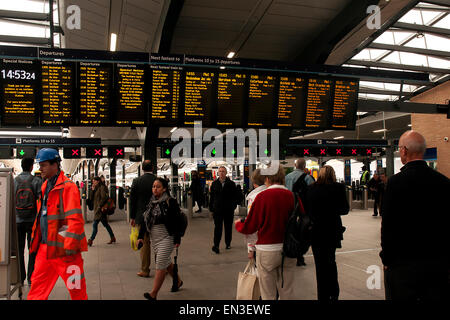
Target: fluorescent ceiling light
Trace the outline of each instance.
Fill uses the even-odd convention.
[[[373,133],[376,133],[388,131],[387,129],[381,129],[377,130],[374,130]]]
[[[173,127],[175,128],[172,128],[170,132],[173,133],[177,128],[178,127]]]
[[[221,70],[225,69],[225,66],[220,66],[220,69],[223,69]]]
[[[60,137],[62,136],[62,132],[57,132],[43,131],[45,132],[37,131],[0,131],[0,135],[5,136],[18,136],[16,137],[25,136],[49,136]]]
[[[412,127],[412,124],[408,124],[408,127]]]
[[[345,137],[343,136],[339,136],[337,137],[332,138],[334,139],[342,139]]]
[[[111,33],[110,46],[110,51],[116,51],[117,35],[116,33]]]
[[[227,58],[231,59],[232,58],[235,56],[235,52],[232,52],[232,51],[228,53]]]

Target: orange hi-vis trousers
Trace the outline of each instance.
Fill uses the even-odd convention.
[[[40,244],[35,261],[35,266],[31,280],[31,287],[26,300],[47,300],[57,281],[59,276],[62,278],[70,294],[72,300],[87,300],[86,283],[84,276],[83,260],[80,252],[74,255],[52,259],[47,259],[47,244]]]

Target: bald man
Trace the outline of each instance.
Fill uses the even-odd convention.
[[[429,167],[423,158],[426,148],[425,138],[420,133],[413,131],[406,131],[399,140],[399,149],[401,161],[404,165],[399,173],[393,176],[388,180],[383,202],[383,211],[381,233],[381,244],[382,250],[380,254],[384,267],[385,292],[387,300],[443,300],[448,299],[449,284],[448,279],[450,246],[449,229],[449,210],[450,180],[446,177]]]

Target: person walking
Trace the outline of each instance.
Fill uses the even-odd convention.
[[[144,174],[134,179],[130,191],[130,220],[131,226],[141,228],[145,230],[145,227],[143,215],[152,195],[153,184],[156,178],[156,176],[152,173],[153,167],[150,160],[143,160],[142,167]],[[151,255],[150,237],[145,233],[143,240],[143,246],[140,250],[141,265],[140,270],[137,274],[140,277],[150,277]]]
[[[305,204],[306,211],[310,216],[313,224],[312,233],[312,248],[315,264],[318,296],[318,300],[323,301],[333,301],[338,300],[339,294],[338,273],[335,258],[335,254],[336,248],[342,248],[341,243],[345,229],[342,224],[341,215],[346,215],[349,211],[349,206],[346,195],[345,185],[336,182],[336,178],[334,170],[331,166],[325,165],[319,171],[317,182],[308,187]]]
[[[220,166],[218,172],[218,178],[211,184],[209,209],[213,214],[215,227],[214,228],[214,237],[212,251],[219,255],[220,251],[219,246],[221,240],[223,227],[224,225],[225,233],[225,239],[226,249],[230,249],[231,247],[234,211],[238,203],[242,202],[241,198],[242,194],[239,194],[235,183],[227,177],[227,170],[224,166]]]
[[[198,206],[199,209],[194,212],[199,213],[202,211],[203,197],[203,188],[197,171],[193,170],[191,174],[192,174],[192,181],[189,190],[190,190],[192,194],[193,204],[196,202]]]
[[[378,209],[380,205],[380,185],[382,182],[378,173],[377,171],[369,181],[367,185],[369,189],[372,193],[374,198],[374,212],[372,216],[378,216],[378,211],[382,211]]]
[[[256,243],[256,263],[262,300],[276,300],[278,291],[280,300],[286,300],[293,299],[293,292],[295,276],[294,270],[296,259],[285,257],[282,256],[283,244],[287,222],[294,208],[294,195],[284,186],[285,182],[284,168],[281,166],[276,174],[269,176],[265,176],[265,183],[267,189],[258,194],[253,203],[248,215],[245,219],[239,219],[235,221],[235,227],[237,231],[246,234],[258,233],[258,239]]]
[[[101,222],[108,232],[110,237],[110,241],[106,244],[112,244],[116,242],[116,239],[112,229],[108,222],[108,217],[106,213],[102,209],[109,197],[107,188],[102,182],[101,177],[94,177],[92,183],[93,196],[94,212],[94,218],[92,235],[88,241],[88,245],[92,246],[98,231],[98,224]]]
[[[449,301],[449,285],[448,278],[450,255],[450,238],[448,230],[449,223],[448,206],[448,197],[450,193],[450,179],[429,167],[423,159],[426,148],[426,142],[423,136],[417,131],[406,131],[399,139],[399,150],[401,161],[404,165],[397,174],[389,178],[384,195],[381,228],[381,249],[380,256],[384,267],[385,295],[387,300],[402,300],[417,301],[432,300]]]
[[[144,293],[144,297],[149,300],[156,300],[159,291],[164,281],[167,272],[173,277],[173,272],[174,266],[171,260],[171,254],[175,246],[177,249],[181,244],[180,223],[179,218],[180,208],[176,200],[169,195],[168,190],[168,182],[162,178],[156,178],[153,184],[152,193],[148,209],[144,215],[144,224],[140,229],[138,240],[138,245],[142,245],[144,241],[144,237],[146,233],[150,235],[152,249],[155,254],[156,266],[156,273],[152,291]],[[178,289],[183,285],[183,281],[178,276]]]
[[[87,243],[84,231],[84,221],[80,204],[80,195],[76,184],[65,176],[64,172],[60,168],[61,159],[57,150],[49,148],[43,148],[37,153],[36,160],[39,164],[42,177],[46,180],[41,187],[41,194],[37,202],[37,210],[38,214],[33,225],[31,245],[31,252],[36,254],[35,266],[31,280],[31,287],[27,297],[28,300],[47,300],[57,280],[60,276],[69,291],[72,300],[87,300],[86,283],[83,268],[83,261],[81,252],[87,251]]]
[[[306,200],[304,199],[307,186],[311,185],[315,182],[314,178],[307,172],[306,166],[306,162],[303,157],[296,160],[295,165],[296,169],[292,172],[287,175],[285,179],[286,183],[286,187],[292,192],[300,197],[303,202]],[[306,266],[303,255],[299,255],[297,259],[297,266]]]
[[[247,209],[248,207],[247,216],[248,216],[252,205],[257,196],[263,191],[267,189],[267,187],[265,184],[265,178],[261,174],[261,169],[257,169],[252,172],[251,181],[253,185],[254,189],[248,194],[246,198],[247,202]],[[256,255],[256,243],[258,238],[256,233],[252,234],[246,236],[248,255],[249,259],[255,259]]]
[[[36,202],[40,195],[40,191],[42,183],[41,179],[32,175],[31,173],[34,163],[34,158],[22,158],[21,165],[23,172],[18,175],[14,180],[15,190],[15,201],[16,221],[19,249],[19,257],[21,273],[21,279],[22,285],[27,278],[29,286],[31,283],[31,277],[33,272],[34,266],[35,255],[30,253],[32,227],[37,214]],[[28,258],[28,267],[25,269],[24,255],[25,247],[25,243],[27,243],[29,253]]]

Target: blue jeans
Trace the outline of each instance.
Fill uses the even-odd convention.
[[[93,240],[94,240],[98,231],[98,226],[99,222],[101,222],[108,232],[111,238],[115,238],[113,231],[108,222],[106,217],[102,217],[102,219],[100,220],[94,220],[93,227],[93,231],[90,239]]]

